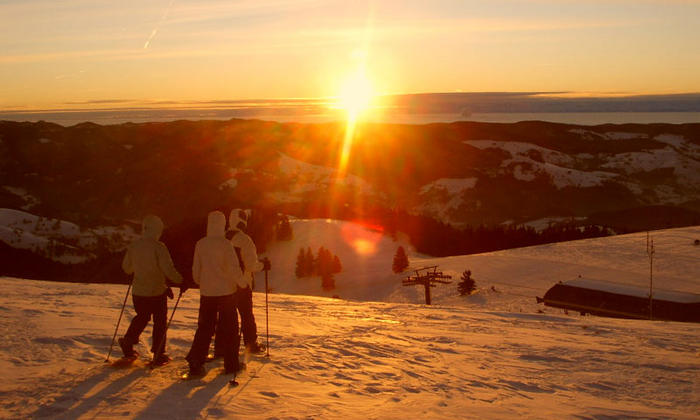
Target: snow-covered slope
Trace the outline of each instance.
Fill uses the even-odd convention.
[[[646,251],[646,233],[640,233],[551,244],[475,255],[435,258],[415,253],[404,240],[395,241],[377,231],[353,223],[333,220],[291,220],[295,238],[288,242],[277,242],[270,246],[267,254],[272,264],[270,275],[271,287],[279,293],[298,293],[325,296],[337,295],[344,299],[420,303],[424,301],[422,289],[415,287],[401,287],[400,282],[415,269],[437,264],[444,273],[453,276],[453,284],[439,286],[433,290],[433,303],[459,304],[465,300],[456,296],[456,284],[464,271],[471,270],[481,294],[498,294],[506,309],[510,308],[511,300],[506,296],[529,295],[532,301],[515,299],[513,305],[528,307],[535,304],[534,295],[540,296],[557,281],[574,279],[579,276],[639,286],[649,286],[649,261]],[[655,248],[653,277],[655,287],[698,293],[700,288],[700,246],[693,245],[695,239],[700,239],[700,226],[656,231],[651,233]],[[315,254],[321,245],[340,257],[344,271],[335,276],[336,291],[322,292],[319,277],[298,279],[294,278],[294,269],[299,249],[310,247]],[[408,250],[410,266],[406,273],[394,274],[391,269],[394,254],[400,245]],[[493,293],[492,286],[503,293]]]
[[[0,299],[0,363],[5,379],[0,386],[0,418],[183,418],[341,418],[348,419],[383,418],[580,418],[617,419],[640,418],[698,419],[700,375],[700,324],[624,320],[568,315],[561,310],[534,306],[534,298],[556,281],[576,275],[632,283],[648,280],[645,235],[630,235],[550,245],[471,256],[429,259],[409,253],[413,266],[435,264],[456,275],[471,268],[480,290],[474,297],[457,297],[454,284],[436,288],[435,306],[422,306],[419,291],[400,286],[401,275],[390,274],[391,259],[380,262],[397,244],[384,237],[363,237],[373,232],[338,222],[294,221],[295,241],[269,250],[274,270],[270,273],[269,318],[270,359],[254,357],[239,378],[240,387],[230,389],[217,361],[202,381],[181,382],[176,379],[196,329],[198,290],[187,291],[181,301],[169,333],[169,351],[175,361],[152,372],[141,366],[119,371],[103,365],[127,286],[54,283],[0,277]],[[700,288],[697,240],[700,227],[653,232],[656,254],[654,275],[663,286],[697,293]],[[336,277],[339,295],[357,300],[333,299],[286,293],[314,293],[311,286],[294,280],[292,264],[281,255],[316,240],[342,258],[345,271]],[[253,295],[260,339],[266,339],[265,294],[258,292]],[[147,355],[150,326],[137,349]],[[134,313],[128,303],[121,331]]]
[[[128,226],[102,226],[91,229],[84,229],[73,223],[57,219],[42,217],[23,211],[5,208],[0,208],[0,240],[15,248],[28,250],[52,260],[65,264],[73,264],[85,262],[96,257],[94,251],[101,245],[112,251],[123,249],[125,245],[135,237],[133,229]]]

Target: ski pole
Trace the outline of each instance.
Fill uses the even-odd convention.
[[[167,332],[171,323],[180,300],[183,294],[183,289],[180,287],[180,291],[172,312],[164,331],[160,341],[158,344],[157,352],[154,352],[154,357],[152,362],[155,362],[155,357],[157,357],[164,348],[165,342],[167,336]],[[151,364],[151,368],[155,367]]]
[[[268,299],[268,293],[269,289],[268,284],[268,273],[270,269],[270,264],[269,260],[266,256],[264,260],[265,282],[265,286],[266,308],[266,357],[268,358],[270,357],[269,352],[269,315],[268,306],[269,308]]]
[[[130,282],[124,300],[120,313],[118,320],[109,350],[108,354],[106,358],[105,363],[110,362],[109,358],[111,354],[113,347],[114,341],[116,337],[120,323],[120,322],[122,318],[126,303],[127,300],[132,286],[132,282]]]

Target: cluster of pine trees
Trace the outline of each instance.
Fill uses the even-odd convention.
[[[300,248],[296,263],[295,274],[297,278],[301,278],[315,276],[320,276],[323,290],[333,290],[335,286],[333,275],[342,271],[342,265],[338,256],[333,254],[321,245],[315,257],[310,247],[305,248]]]
[[[531,227],[503,225],[493,226],[468,226],[462,229],[458,229],[450,225],[425,216],[410,215],[404,212],[389,212],[378,216],[378,223],[386,228],[387,233],[393,235],[399,231],[407,234],[416,251],[437,257],[478,253],[558,242],[605,236],[611,235],[606,228],[591,225],[583,227],[574,223],[550,226],[541,231],[537,231]]]

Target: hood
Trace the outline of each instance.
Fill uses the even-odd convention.
[[[224,214],[220,211],[213,211],[208,214],[207,232],[207,236],[225,236],[226,218]]]
[[[164,226],[163,221],[157,216],[153,215],[149,215],[143,218],[142,227],[143,236],[157,240],[159,239],[162,234]]]
[[[234,230],[244,230],[247,226],[248,216],[245,210],[239,209],[234,209],[230,212],[229,219],[229,230],[233,231]]]

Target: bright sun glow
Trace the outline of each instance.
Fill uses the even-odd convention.
[[[371,105],[373,97],[373,91],[371,81],[361,72],[357,72],[346,79],[341,88],[338,106],[348,112],[350,118],[358,116],[366,111]]]
[[[350,75],[342,86],[340,93],[338,106],[347,112],[347,119],[346,130],[342,146],[340,161],[338,168],[340,176],[343,176],[347,167],[354,138],[355,130],[358,121],[364,113],[366,113],[372,103],[373,91],[371,83],[363,71],[359,71]]]

